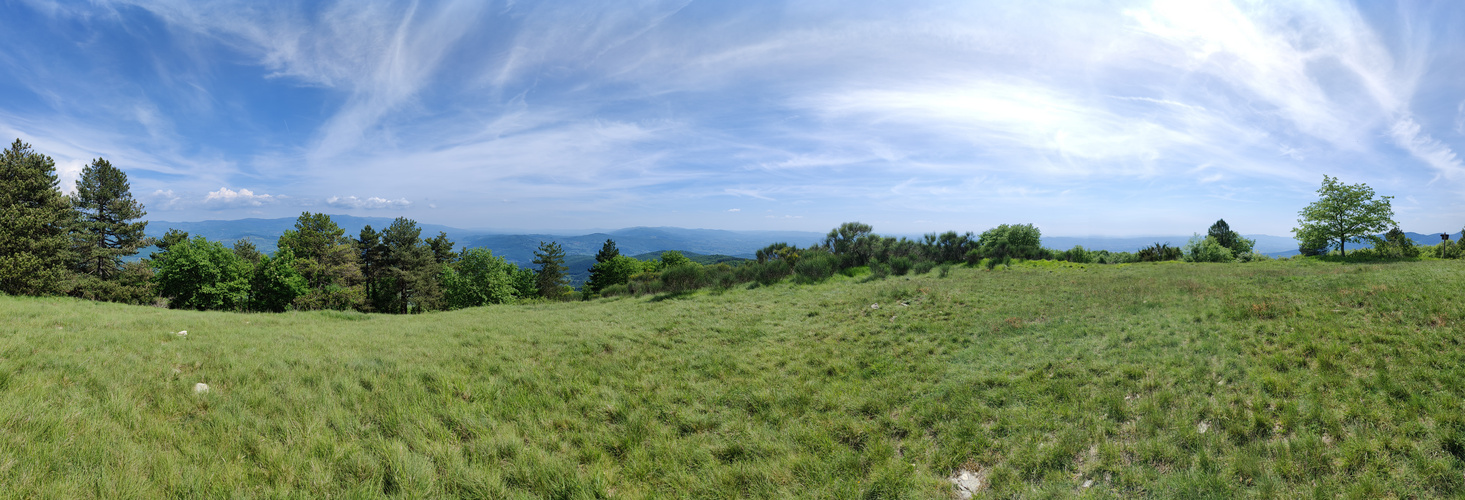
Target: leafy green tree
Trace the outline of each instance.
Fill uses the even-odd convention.
[[[628,283],[631,277],[644,271],[644,263],[632,257],[617,255],[609,260],[595,264],[591,269],[590,276],[585,287],[590,294],[597,294],[610,286]]]
[[[981,234],[976,245],[982,257],[1000,261],[1008,259],[1035,259],[1040,258],[1045,254],[1041,244],[1041,231],[1032,224],[1022,224],[1014,225],[1002,224]]]
[[[189,233],[171,228],[160,238],[155,238],[152,243],[158,250],[149,254],[148,259],[155,260],[159,258],[163,254],[173,245],[189,239]]]
[[[59,292],[67,272],[70,245],[68,230],[75,216],[67,200],[59,190],[54,160],[32,150],[30,145],[17,140],[0,155],[0,292],[21,295],[43,295]]]
[[[798,257],[798,249],[785,242],[777,242],[769,245],[761,249],[757,250],[755,256],[758,263],[764,263],[774,260],[788,259],[786,260],[796,261]]]
[[[494,256],[490,250],[481,248],[463,249],[453,264],[443,267],[441,278],[446,309],[455,309],[505,303],[513,300],[517,292],[513,274],[518,268],[501,257]]]
[[[1193,236],[1183,248],[1183,260],[1190,262],[1232,262],[1236,256],[1213,236],[1201,236],[1197,234]]]
[[[952,230],[938,235],[934,233],[925,235],[921,244],[922,252],[926,254],[927,259],[937,262],[944,263],[960,262],[969,251],[977,248],[976,240],[973,234],[969,232],[960,235]]]
[[[660,268],[664,270],[679,266],[694,263],[692,261],[679,251],[664,251],[660,257]]]
[[[260,263],[265,256],[257,248],[252,242],[247,239],[241,238],[234,243],[232,250],[240,259],[252,265],[256,265]]]
[[[120,269],[123,257],[136,254],[139,248],[151,244],[145,234],[146,221],[137,221],[146,215],[143,206],[133,198],[126,174],[104,159],[98,158],[85,167],[76,183],[76,193],[69,198],[78,215],[72,234],[76,241],[75,251],[81,271],[104,280],[110,279]]]
[[[177,309],[220,310],[236,310],[246,306],[250,288],[250,275],[248,267],[236,254],[219,243],[200,236],[174,243],[160,258],[152,262],[159,293],[169,299],[169,307]]]
[[[1214,239],[1217,244],[1229,250],[1235,256],[1239,257],[1252,251],[1255,241],[1243,237],[1237,232],[1231,229],[1224,219],[1220,219],[1208,229],[1207,237]]]
[[[536,276],[536,287],[541,297],[556,300],[561,298],[570,282],[564,266],[564,252],[561,246],[556,242],[541,242],[539,248],[534,252],[535,258],[532,262],[539,266]]]
[[[1322,187],[1318,190],[1319,198],[1299,212],[1298,226],[1292,230],[1296,238],[1305,243],[1324,243],[1330,246],[1335,242],[1342,254],[1346,257],[1346,242],[1356,242],[1368,236],[1378,234],[1398,224],[1392,218],[1391,196],[1376,197],[1374,190],[1365,184],[1345,185],[1334,178],[1325,175]]]
[[[1382,237],[1371,235],[1367,236],[1372,242],[1376,253],[1381,257],[1388,258],[1414,258],[1419,256],[1420,252],[1414,241],[1407,236],[1401,229],[1394,227]]]
[[[362,296],[363,267],[360,262],[362,255],[354,241],[328,215],[305,212],[297,220],[293,229],[285,232],[280,238],[277,247],[290,250],[295,257],[293,264],[295,268],[307,281],[309,291],[297,300],[296,306],[303,309],[343,309],[358,305]],[[368,230],[369,226],[363,229],[363,235]]]
[[[538,296],[538,291],[537,285],[538,279],[537,274],[533,269],[514,265],[511,274],[512,281],[516,297],[522,297],[524,298]]]
[[[294,256],[289,248],[277,250],[274,256],[263,256],[253,268],[250,280],[249,310],[268,312],[283,312],[299,297],[309,292],[307,281],[294,267]]]
[[[850,254],[854,243],[859,237],[870,234],[873,230],[870,225],[857,222],[847,222],[827,234],[823,244],[826,249],[837,255]]]
[[[596,259],[597,263],[603,263],[611,260],[620,255],[620,253],[614,241],[608,238],[596,255]]]

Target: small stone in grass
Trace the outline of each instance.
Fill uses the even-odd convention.
[[[869,307],[872,309],[879,309],[879,307],[880,307],[878,303],[874,304],[873,304]]]
[[[1209,428],[1208,422],[1203,421],[1198,424],[1197,428],[1199,433],[1203,434],[1207,432]]]
[[[188,334],[187,330],[183,330],[175,333],[179,337],[186,337]]]
[[[194,389],[195,394],[201,394],[209,392],[210,388],[207,384],[201,382],[195,384]]]

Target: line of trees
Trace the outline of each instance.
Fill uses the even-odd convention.
[[[1267,258],[1253,252],[1254,244],[1220,220],[1179,248],[1162,242],[1133,252],[1092,251],[1079,246],[1064,251],[1042,248],[1040,230],[1032,224],[1003,224],[979,234],[932,233],[916,240],[877,235],[869,225],[851,221],[835,228],[820,242],[805,249],[779,242],[757,250],[754,262],[701,265],[672,250],[649,262],[621,255],[612,239],[604,243],[582,291],[570,288],[563,247],[554,242],[541,242],[531,268],[522,268],[481,248],[457,250],[444,232],[426,238],[415,221],[399,217],[380,232],[368,225],[353,238],[327,215],[306,212],[277,240],[277,252],[266,256],[244,239],[227,248],[221,243],[171,229],[158,239],[145,237],[145,208],[132,197],[126,174],[101,157],[82,170],[74,195],[62,195],[53,160],[17,139],[0,157],[0,292],[16,295],[67,294],[83,298],[206,310],[272,311],[333,309],[402,314],[522,301],[684,292],[706,287],[726,288],[742,283],[772,284],[789,278],[799,282],[820,281],[839,273],[880,278],[965,265],[993,268],[1020,260],[1049,260],[1101,264],[1179,260],[1194,262],[1243,262]],[[1325,175],[1318,200],[1301,211],[1297,234],[1303,255],[1323,255],[1336,246],[1338,258],[1459,258],[1465,254],[1465,241],[1420,248],[1395,226],[1389,196],[1378,197],[1366,184],[1347,185]],[[138,262],[123,261],[150,244],[159,249]],[[1372,248],[1345,253],[1348,242],[1372,242]]]
[[[15,295],[68,295],[91,299],[205,310],[282,311],[289,309],[326,309],[405,313],[478,306],[528,298],[559,299],[569,291],[563,252],[556,243],[543,243],[535,261],[540,270],[522,269],[482,248],[454,252],[454,243],[443,233],[424,239],[416,222],[402,217],[379,232],[368,225],[353,239],[326,214],[305,213],[278,240],[275,254],[264,255],[245,239],[231,247],[172,229],[157,239],[146,237],[145,207],[132,197],[126,174],[101,157],[84,168],[71,197],[61,193],[54,160],[18,139],[0,155],[0,264],[0,293]],[[123,261],[151,244],[159,249],[139,261]]]

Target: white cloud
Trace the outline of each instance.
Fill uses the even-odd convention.
[[[1461,135],[1465,135],[1465,101],[1461,101],[1457,107],[1457,115],[1455,121],[1455,131]]]
[[[724,193],[739,196],[745,196],[768,201],[777,201],[772,198],[765,195],[761,192],[756,190],[728,188],[723,190]]]
[[[180,204],[181,197],[175,194],[173,190],[164,190],[160,189],[155,191],[151,195],[151,208],[162,210],[168,210],[174,208]]]
[[[738,208],[733,208],[726,211],[731,212],[739,212],[742,210]]]
[[[258,207],[277,201],[276,197],[266,194],[255,194],[251,190],[242,188],[236,192],[226,187],[222,187],[218,190],[209,192],[204,199],[205,205],[224,208]]]
[[[332,206],[340,208],[359,209],[400,209],[409,207],[412,203],[403,197],[395,200],[376,197],[369,197],[364,199],[353,196],[343,197],[333,196],[325,200],[326,204]]]
[[[1450,147],[1435,139],[1426,133],[1422,133],[1420,125],[1411,118],[1405,118],[1395,122],[1390,131],[1397,145],[1406,150],[1415,157],[1423,161],[1443,174],[1453,179],[1465,170],[1465,166],[1457,155]]]

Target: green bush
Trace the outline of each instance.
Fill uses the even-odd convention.
[[[878,279],[882,279],[887,278],[891,273],[890,265],[880,262],[872,262],[868,264],[873,278]]]
[[[912,271],[917,275],[923,275],[928,273],[936,267],[936,263],[927,260],[923,260],[916,263]]]
[[[605,297],[622,296],[631,294],[630,290],[627,284],[618,284],[614,285],[611,285],[604,288],[600,291],[600,296]]]
[[[755,263],[745,264],[744,267],[748,267],[754,281],[763,286],[769,286],[777,283],[789,275],[792,271],[789,263],[789,259],[777,259],[761,263]]]
[[[1220,244],[1215,237],[1194,235],[1185,246],[1183,252],[1183,259],[1187,262],[1232,262],[1235,258],[1230,249]]]
[[[911,259],[904,257],[893,257],[890,261],[891,272],[897,276],[903,276],[909,273],[914,265]]]
[[[690,291],[703,287],[705,274],[702,265],[689,262],[667,268],[661,272],[661,282],[666,292],[677,293]]]
[[[1157,243],[1149,247],[1141,249],[1136,255],[1134,260],[1138,262],[1154,262],[1176,260],[1180,260],[1183,254],[1182,249],[1165,244]]]
[[[812,254],[804,257],[794,267],[794,271],[797,281],[804,283],[812,283],[822,281],[834,275],[836,257],[828,254]]]
[[[979,237],[977,245],[982,257],[995,258],[1041,259],[1048,257],[1048,252],[1040,246],[1041,234],[1040,230],[1031,224],[1024,224],[1012,225],[1004,224],[985,232]]]

